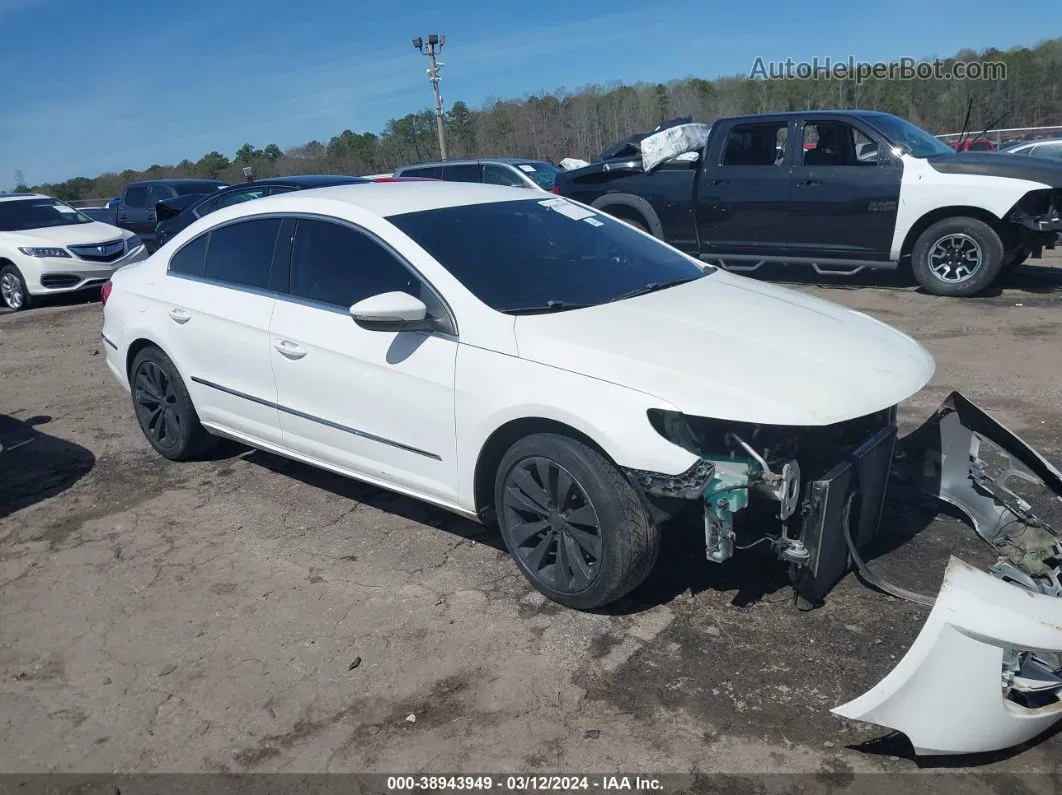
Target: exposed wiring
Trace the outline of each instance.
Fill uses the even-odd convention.
[[[859,576],[869,585],[885,593],[901,599],[932,607],[935,603],[935,598],[923,595],[892,584],[882,578],[870,569],[860,556],[852,539],[850,523],[845,521],[844,534],[845,540],[851,557],[856,566]]]
[[[747,490],[752,487],[755,483],[750,483],[744,484],[730,486],[717,489],[704,495],[703,499],[706,501],[719,494],[741,490]]]
[[[756,546],[761,543],[766,542],[776,542],[780,539],[776,537],[770,536],[765,536],[752,543],[743,546],[735,545],[735,550],[746,550]]]

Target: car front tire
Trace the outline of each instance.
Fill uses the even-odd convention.
[[[995,281],[1003,267],[1004,247],[999,235],[987,224],[977,219],[968,217],[953,217],[934,223],[919,236],[912,251],[912,270],[919,284],[929,293],[942,296],[965,297],[976,295],[986,289]]]
[[[0,299],[6,307],[14,311],[18,311],[28,308],[31,303],[31,298],[22,275],[18,268],[12,264],[6,264],[0,270]]]
[[[645,580],[659,555],[660,529],[649,515],[639,494],[617,467],[589,445],[565,436],[554,434],[536,434],[521,439],[510,448],[499,466],[495,486],[495,502],[501,535],[518,568],[535,588],[555,602],[576,609],[596,609],[622,598]]]
[[[137,354],[130,369],[130,384],[135,414],[141,429],[151,446],[162,456],[172,461],[182,461],[197,458],[211,449],[218,441],[201,424],[183,380],[173,362],[158,347],[148,346]]]

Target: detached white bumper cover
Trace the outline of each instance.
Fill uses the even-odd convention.
[[[908,652],[886,678],[862,696],[833,710],[835,714],[884,726],[905,733],[919,755],[975,753],[998,750],[1028,741],[1062,719],[1062,539],[1011,484],[1035,483],[1044,489],[1049,513],[1055,516],[1062,502],[1062,473],[1029,445],[959,393],[952,393],[928,422],[903,440],[903,447],[923,492],[963,510],[979,536],[1001,555],[986,573],[952,557],[928,620]],[[1003,455],[1001,464],[987,463],[981,448],[986,441]]]
[[[906,655],[878,685],[860,697],[831,711],[838,715],[877,724],[905,733],[919,755],[971,753],[998,750],[1028,741],[1062,718],[1062,701],[1037,708],[1024,707],[1005,697],[1002,679],[1005,648],[1053,653],[1062,651],[1062,598],[1028,591],[975,568],[953,557],[950,561],[940,593],[925,626]],[[1023,669],[1014,684],[1028,690],[1058,686],[1053,680],[1039,680]]]

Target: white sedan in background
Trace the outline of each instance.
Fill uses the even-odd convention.
[[[148,443],[173,461],[199,456],[222,436],[438,505],[497,527],[517,566],[537,590],[565,606],[589,610],[617,600],[644,580],[658,556],[661,523],[693,500],[703,507],[706,558],[721,563],[749,544],[768,544],[808,608],[820,601],[877,533],[896,440],[895,406],[930,381],[934,360],[913,338],[861,313],[708,266],[616,219],[560,197],[541,198],[521,189],[461,183],[423,182],[339,186],[274,196],[225,208],[191,224],[144,262],[121,269],[104,289],[103,339],[108,367],[132,396],[133,409]],[[1031,650],[1062,649],[1062,601],[1049,590],[1059,579],[1048,560],[1022,575],[1017,554],[1004,579],[976,569],[947,578],[948,592],[909,655],[880,687],[838,711],[908,732],[922,754],[991,749],[1029,738],[1062,715],[1039,701],[1062,688],[1062,678],[1043,670]],[[998,441],[1053,485],[1057,471],[958,395],[953,395],[906,451],[931,493],[978,515],[977,532],[1006,556],[1010,509],[985,498],[986,480],[974,490],[971,472],[984,473],[971,429]],[[1001,702],[1035,678],[1039,700]],[[733,519],[754,503],[768,510],[743,525]],[[940,699],[963,704],[968,720],[948,714]],[[938,685],[944,673],[963,683],[962,691]],[[977,609],[985,593],[995,602],[993,615]],[[1039,622],[1056,614],[1052,633]],[[955,646],[956,630],[970,642]]]
[[[139,238],[126,230],[95,221],[68,205],[51,197],[32,194],[0,195],[0,300],[10,309],[17,311],[28,307],[34,297],[100,288],[118,268],[145,258],[147,254]]]

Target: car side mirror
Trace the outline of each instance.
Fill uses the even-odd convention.
[[[421,300],[405,292],[394,291],[368,297],[351,306],[349,310],[351,317],[359,326],[368,330],[390,332],[413,331],[430,331],[436,328],[436,320],[428,314],[426,306]]]

